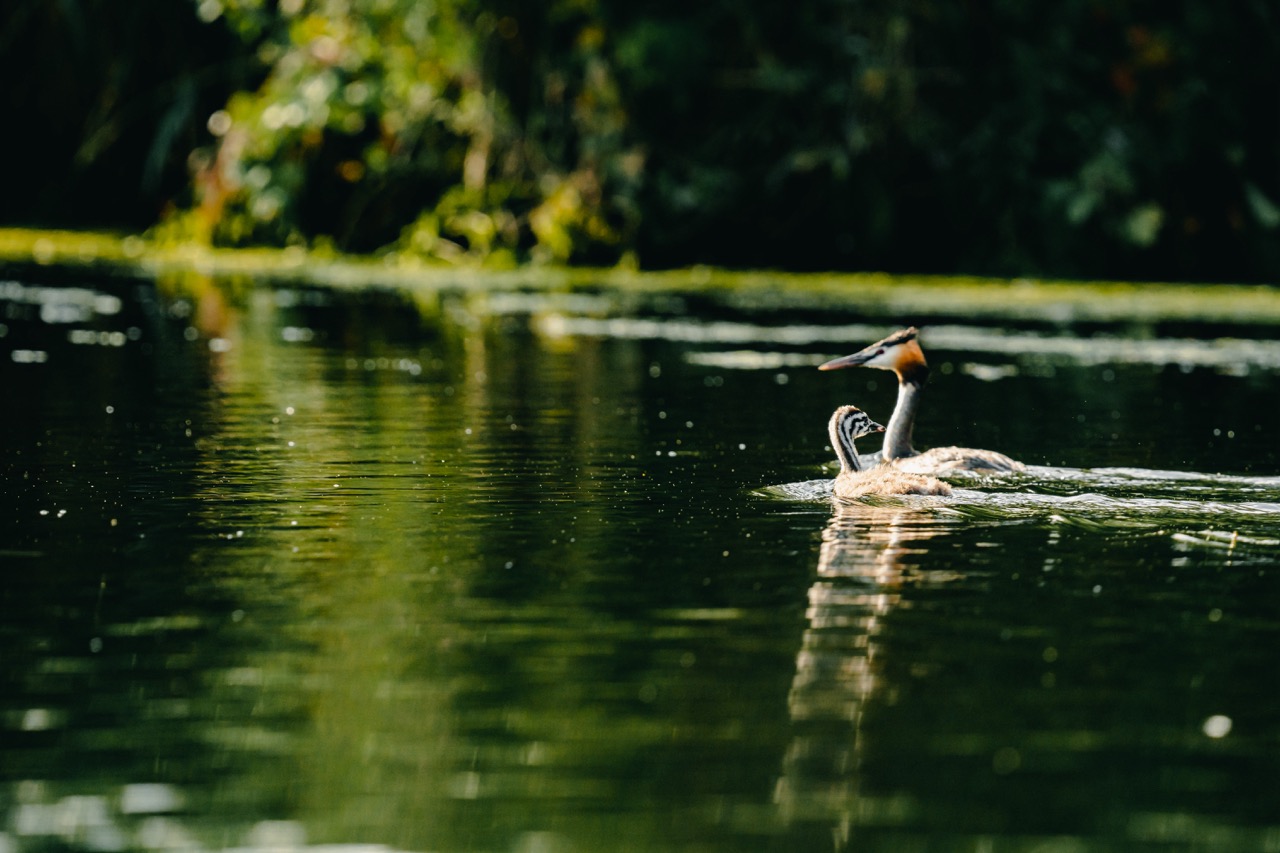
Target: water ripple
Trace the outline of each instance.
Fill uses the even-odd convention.
[[[1156,528],[1173,525],[1214,523],[1226,526],[1280,522],[1280,478],[1169,471],[1134,468],[1082,469],[1032,467],[1023,475],[1004,477],[977,476],[953,478],[960,481],[952,497],[943,499],[908,496],[870,499],[872,503],[891,503],[930,509],[936,513],[978,521],[1012,521],[1039,519],[1058,524],[1102,530],[1121,528]],[[831,479],[815,479],[768,486],[754,491],[759,496],[790,502],[824,502],[832,500]],[[1280,541],[1250,536],[1246,542],[1259,547],[1275,547]],[[1243,542],[1237,531],[1225,535]]]

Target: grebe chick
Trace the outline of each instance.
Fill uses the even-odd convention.
[[[1017,472],[1026,470],[1023,464],[1001,453],[979,449],[955,447],[942,447],[920,452],[912,447],[912,431],[921,393],[930,372],[917,339],[918,330],[912,327],[897,332],[856,353],[829,361],[819,366],[819,370],[831,370],[854,366],[874,367],[895,372],[899,383],[897,401],[887,427],[883,449],[877,456],[887,461],[893,461],[900,470],[918,473],[943,474],[960,471]]]
[[[851,498],[873,495],[951,495],[951,487],[946,483],[929,476],[904,472],[893,463],[883,463],[871,468],[863,468],[855,447],[855,439],[871,434],[885,431],[885,427],[877,423],[855,406],[847,405],[839,408],[834,412],[829,423],[829,436],[842,468],[834,481],[833,492],[836,497]]]

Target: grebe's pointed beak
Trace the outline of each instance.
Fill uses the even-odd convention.
[[[873,345],[856,353],[830,360],[820,365],[818,369],[823,371],[840,369],[848,367],[860,366],[884,350],[877,345]]]
[[[886,427],[876,422],[869,422],[868,427],[872,433],[882,433],[886,431]]]

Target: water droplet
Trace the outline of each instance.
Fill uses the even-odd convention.
[[[53,727],[55,723],[54,715],[49,709],[39,708],[30,708],[23,713],[19,727],[23,731],[44,731]]]
[[[1212,715],[1205,720],[1202,728],[1205,735],[1214,739],[1225,737],[1231,730],[1233,722],[1230,717],[1223,715]]]

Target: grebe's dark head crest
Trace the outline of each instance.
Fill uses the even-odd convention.
[[[819,370],[832,370],[855,366],[864,366],[891,370],[902,376],[912,375],[923,372],[927,375],[927,367],[923,353],[916,341],[918,331],[914,326],[899,331],[853,354],[828,361],[819,366]]]

